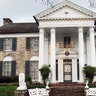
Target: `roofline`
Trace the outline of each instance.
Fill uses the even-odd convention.
[[[39,23],[35,16],[32,17],[35,19],[35,20],[37,24],[38,26],[39,24]]]
[[[92,16],[96,16],[96,13],[86,8],[72,2],[68,0],[66,0],[62,2],[53,6],[53,7],[47,9],[42,12],[41,12],[36,15],[35,14],[35,18],[41,17],[46,15],[47,13],[47,15],[51,13],[52,13],[52,9],[54,13],[54,11],[55,11],[59,8],[60,8],[64,7],[67,3],[71,4],[72,7],[74,4],[74,7],[79,7],[80,9],[78,10],[83,12],[85,11],[86,14]],[[65,4],[64,5],[64,3],[65,3]],[[60,7],[60,5],[61,5],[61,6]],[[82,10],[83,8],[83,11]]]

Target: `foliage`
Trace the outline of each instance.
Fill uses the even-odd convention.
[[[2,76],[4,77],[0,77],[0,83],[5,83],[8,82],[6,83],[11,82],[17,82],[18,80],[18,76],[12,77],[6,77]]]
[[[96,70],[96,68],[91,66],[85,66],[83,69],[83,73],[84,73],[86,78],[89,79],[89,82],[92,82],[94,74],[95,74]]]
[[[25,75],[25,81],[29,81],[30,82],[31,81],[31,77],[27,75],[26,77]]]
[[[14,91],[16,90],[17,86],[0,86],[0,96],[14,96]]]
[[[45,88],[45,85],[40,83],[30,83],[32,84],[27,84],[27,88],[29,89],[38,88]]]
[[[45,65],[41,67],[42,68],[38,70],[41,72],[43,83],[46,84],[46,78],[47,80],[50,72],[50,69],[48,65]]]

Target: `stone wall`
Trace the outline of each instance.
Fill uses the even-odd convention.
[[[16,51],[0,51],[0,61],[3,61],[4,57],[9,56],[13,58],[13,61],[16,61],[16,75],[19,75],[19,73],[24,72],[25,72],[25,61],[31,60],[29,59],[33,56],[38,56],[39,55],[39,51],[26,50],[26,37],[18,37],[17,40],[17,46]]]

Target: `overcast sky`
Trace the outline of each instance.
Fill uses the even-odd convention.
[[[1,19],[6,18],[10,18],[13,22],[17,23],[22,22],[32,22],[34,21],[33,16],[44,10],[45,10],[50,7],[49,5],[45,4],[45,1],[47,0],[43,0],[43,3],[42,0],[0,0],[0,25],[3,25],[3,20]],[[88,0],[70,0],[70,1],[79,5],[86,8],[89,8]],[[54,5],[59,3],[63,1],[64,0],[50,0],[52,1]]]

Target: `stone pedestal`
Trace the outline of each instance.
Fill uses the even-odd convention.
[[[14,92],[14,96],[29,96],[28,90],[15,90]]]

